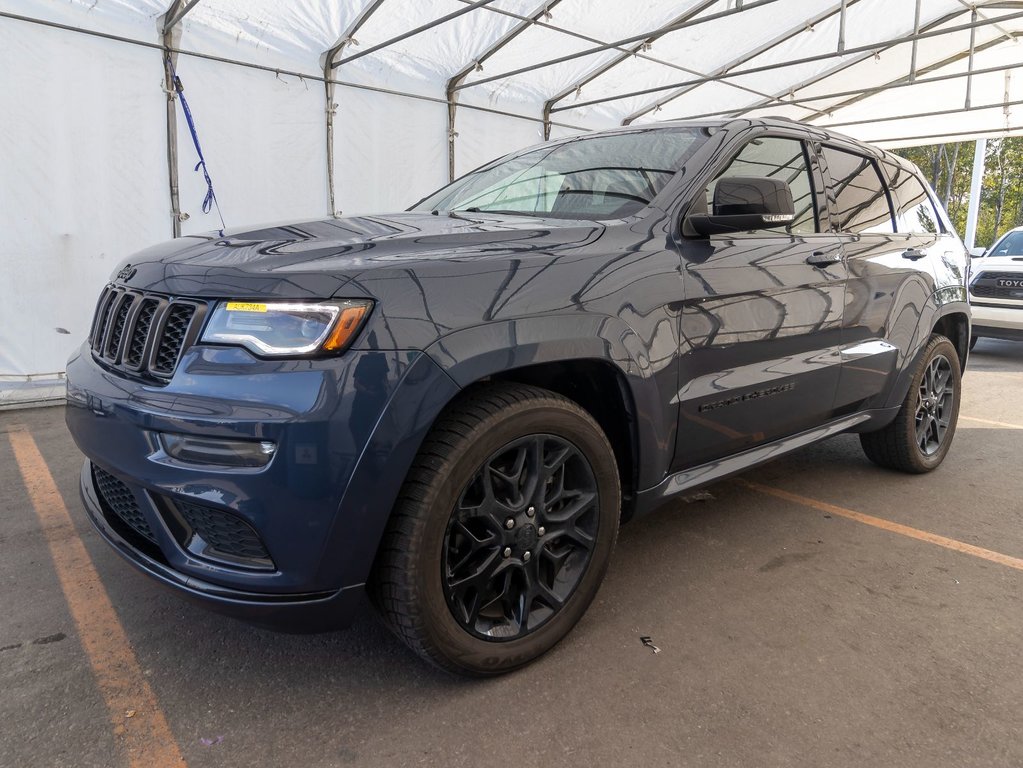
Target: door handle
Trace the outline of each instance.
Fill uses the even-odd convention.
[[[814,251],[811,255],[806,258],[806,263],[813,266],[824,267],[842,262],[841,254],[836,251],[828,252],[818,251]]]
[[[925,258],[927,254],[921,250],[913,248],[909,248],[902,253],[902,257],[914,261]]]

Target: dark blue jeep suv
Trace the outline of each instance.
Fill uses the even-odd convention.
[[[208,237],[187,237],[145,250],[122,265],[102,292],[89,339],[69,363],[67,421],[86,458],[80,482],[87,512],[106,540],[138,569],[207,606],[259,624],[298,632],[345,625],[365,590],[396,633],[421,656],[450,671],[481,676],[511,670],[541,655],[572,629],[594,597],[610,560],[619,524],[688,490],[840,432],[858,432],[869,459],[885,467],[920,473],[940,465],[954,434],[970,335],[965,249],[915,167],[898,157],[828,132],[783,120],[736,120],[712,123],[667,123],[579,136],[522,151],[474,171],[403,213],[295,223]]]

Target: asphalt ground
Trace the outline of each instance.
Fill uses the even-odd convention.
[[[0,580],[0,766],[516,766],[1004,766],[1023,766],[1023,344],[982,340],[965,377],[960,427],[944,466],[927,476],[907,476],[875,468],[864,458],[855,436],[841,436],[714,486],[623,527],[610,573],[588,614],[565,641],[532,667],[486,682],[455,679],[424,666],[385,630],[366,605],[352,629],[327,635],[289,636],[258,630],[192,607],[133,570],[100,540],[83,514],[76,491],[81,457],[65,429],[61,407],[0,413]]]

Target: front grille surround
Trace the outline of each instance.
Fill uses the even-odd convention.
[[[1022,289],[1018,287],[1001,286],[997,284],[999,280],[1023,281],[1023,271],[1015,272],[1000,272],[982,271],[975,276],[970,285],[970,294],[976,298],[1015,301],[1023,301],[1020,297]]]
[[[172,377],[184,351],[197,340],[207,308],[204,302],[136,291],[111,284],[105,288],[97,305],[90,341],[94,356],[104,364],[158,383],[164,383]]]

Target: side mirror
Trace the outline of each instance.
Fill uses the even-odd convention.
[[[969,254],[971,258],[978,258],[982,257],[987,253],[987,249],[980,247],[974,247],[969,250]]]
[[[715,187],[712,214],[694,213],[685,220],[696,234],[704,236],[786,226],[796,218],[791,190],[787,182],[778,179],[763,177],[736,177],[720,178]]]

